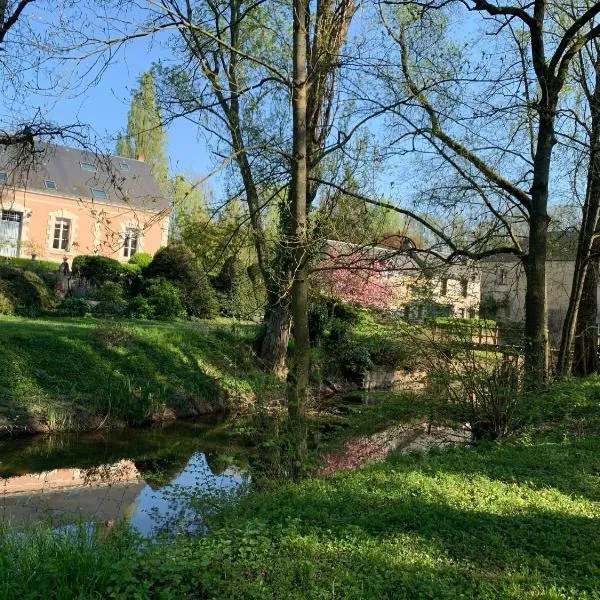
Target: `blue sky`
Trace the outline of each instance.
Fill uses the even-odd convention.
[[[67,124],[77,121],[90,126],[91,135],[98,138],[99,147],[113,151],[116,133],[125,128],[132,90],[136,88],[140,76],[152,67],[153,62],[163,57],[166,50],[156,43],[151,45],[149,40],[140,40],[130,43],[121,49],[99,81],[87,86],[75,95],[64,94],[57,99],[31,95],[28,102],[31,110],[40,107],[42,113],[57,124]],[[203,140],[199,138],[197,128],[191,123],[182,118],[168,125],[168,154],[171,164],[171,173],[183,173],[196,177],[205,176],[211,169],[211,160]]]

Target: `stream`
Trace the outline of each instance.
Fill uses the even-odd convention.
[[[250,483],[246,449],[232,445],[218,421],[196,423],[176,422],[144,429],[129,429],[90,434],[46,436],[0,440],[0,523],[20,527],[42,521],[56,528],[99,525],[109,527],[125,519],[131,528],[146,537],[177,534],[183,531],[200,533],[204,530],[203,514],[218,509],[219,503],[245,491]]]

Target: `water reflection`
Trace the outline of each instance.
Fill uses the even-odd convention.
[[[125,518],[134,530],[145,536],[172,535],[184,531],[202,533],[204,528],[203,515],[218,509],[219,503],[246,491],[250,477],[235,464],[236,451],[230,447],[211,448],[205,452],[197,448],[204,446],[202,433],[207,434],[206,428],[191,428],[187,425],[132,435],[134,443],[128,444],[119,433],[113,438],[91,439],[85,436],[60,444],[32,439],[29,447],[21,440],[15,441],[16,449],[3,441],[0,456],[11,460],[0,461],[0,473],[13,476],[0,477],[0,521],[18,526],[41,520],[50,521],[53,526],[63,529],[72,525],[98,523],[110,527]],[[44,470],[26,472],[37,460]],[[120,459],[113,463],[94,464],[95,460]],[[55,456],[50,447],[60,449]]]

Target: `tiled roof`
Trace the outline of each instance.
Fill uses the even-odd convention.
[[[133,159],[104,155],[85,150],[44,143],[36,146],[36,154],[32,164],[22,167],[15,167],[13,151],[9,147],[0,151],[0,171],[6,171],[9,176],[5,185],[48,193],[53,195],[77,198],[87,202],[100,202],[153,211],[160,211],[168,208],[168,202],[150,171],[150,164]],[[92,190],[103,190],[106,195],[97,192],[95,200]],[[55,186],[48,187],[46,181],[54,182]]]

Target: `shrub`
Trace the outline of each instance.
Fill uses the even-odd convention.
[[[143,275],[148,278],[162,278],[175,283],[181,292],[180,299],[189,315],[200,317],[211,317],[218,313],[218,303],[215,291],[206,277],[200,269],[191,251],[181,244],[173,244],[158,250],[150,264],[143,271]]]
[[[180,316],[183,312],[183,308],[180,296],[180,291],[178,287],[164,278],[154,278],[146,281],[145,286],[145,292],[148,304],[152,310],[152,314],[155,318],[162,319],[171,319]]]
[[[123,287],[121,283],[111,281],[107,281],[100,286],[98,292],[98,300],[105,302],[111,302],[117,304],[125,305],[125,296]]]
[[[8,315],[12,315],[15,311],[15,307],[9,293],[8,286],[4,281],[0,281],[0,314]]]
[[[130,265],[134,265],[140,267],[141,270],[149,266],[152,261],[152,256],[148,253],[141,252],[137,252],[128,261]]]
[[[92,308],[88,301],[83,298],[66,298],[62,300],[57,309],[60,314],[67,316],[76,316],[81,317],[92,311]]]
[[[522,385],[522,367],[519,356],[504,355],[500,363],[495,355],[486,359],[472,350],[457,349],[450,353],[445,349],[439,351],[429,372],[427,380],[429,395],[439,400],[452,414],[453,418],[470,426],[474,439],[495,439],[506,435],[515,427],[515,417]]]
[[[5,305],[8,306],[8,300],[12,304],[14,312],[31,316],[37,315],[53,306],[55,301],[54,296],[39,276],[32,272],[4,265],[0,265],[0,280],[2,283],[2,292],[6,299]]]
[[[76,256],[72,264],[72,271],[76,276],[86,280],[92,285],[99,286],[106,282],[123,282],[127,272],[117,260],[102,256],[84,256]]]
[[[342,346],[338,350],[339,365],[344,375],[350,379],[360,378],[366,372],[372,369],[374,365],[368,348],[358,340],[347,338]]]
[[[133,298],[129,303],[128,310],[129,315],[135,318],[146,319],[152,319],[154,316],[154,311],[147,298],[143,296],[139,295]]]
[[[255,285],[248,270],[236,256],[231,256],[226,260],[220,273],[214,280],[213,285],[218,291],[221,313],[230,316],[245,318],[252,318],[264,305],[263,295],[258,290],[260,285]],[[253,276],[257,275],[253,271]]]
[[[197,265],[195,258],[189,249],[180,244],[172,244],[158,250],[154,256],[151,262],[143,271],[143,275],[148,278],[163,278],[176,283],[186,289],[191,289],[201,277],[201,272]]]
[[[219,312],[219,304],[216,292],[206,276],[202,276],[198,281],[195,287],[188,291],[183,291],[182,295],[186,310],[189,315],[201,318],[214,318]]]

